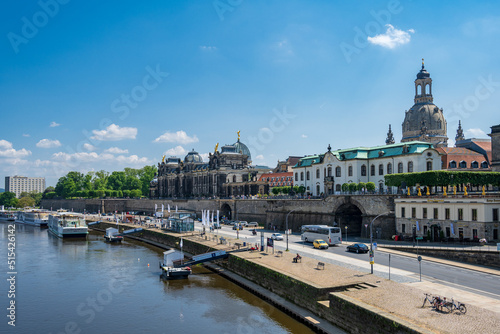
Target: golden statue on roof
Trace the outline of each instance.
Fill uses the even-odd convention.
[[[218,150],[219,143],[217,143],[214,150],[214,152],[215,154]]]
[[[163,155],[162,158],[162,163],[164,163],[165,159],[165,155]]]
[[[237,131],[238,138],[238,142],[240,139],[240,131]]]

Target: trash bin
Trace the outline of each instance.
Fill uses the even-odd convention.
[[[243,247],[246,247],[246,242],[243,242]]]

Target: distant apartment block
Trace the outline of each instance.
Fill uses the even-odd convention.
[[[42,193],[45,189],[45,177],[36,177],[14,176],[5,176],[5,192],[11,192],[15,193],[18,198],[22,192],[31,192],[33,191]]]

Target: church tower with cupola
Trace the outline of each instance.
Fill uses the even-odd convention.
[[[429,73],[424,66],[424,61],[422,58],[422,67],[415,81],[415,93],[414,104],[410,109],[406,111],[404,121],[402,125],[402,129],[403,137],[401,142],[420,141],[432,143],[436,147],[447,147],[447,125],[443,113],[443,109],[438,108],[433,102],[432,87],[432,80]]]

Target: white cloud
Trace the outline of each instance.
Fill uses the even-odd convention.
[[[2,139],[1,141],[0,139],[0,149],[12,149],[12,143]]]
[[[148,158],[144,157],[138,157],[137,155],[125,156],[126,155],[114,156],[113,154],[105,153],[99,154],[95,152],[79,152],[70,154],[63,152],[59,152],[52,155],[52,160],[62,162],[67,162],[72,164],[83,163],[91,163],[100,162],[116,164],[116,163],[125,164],[127,168],[129,165],[148,164],[153,163]]]
[[[50,123],[50,127],[57,127],[61,125],[62,124],[57,123],[53,121]]]
[[[213,46],[200,46],[200,49],[204,51],[216,51],[217,49],[217,47]]]
[[[488,135],[482,130],[478,128],[473,128],[466,130],[465,133],[464,132],[465,138],[488,138]]]
[[[111,147],[107,149],[104,152],[115,154],[126,154],[130,152],[126,149],[121,149],[117,147]]]
[[[199,155],[202,157],[202,158],[204,162],[208,162],[209,160],[209,153],[203,153]]]
[[[166,151],[165,154],[165,155],[170,156],[175,156],[180,157],[187,154],[187,152],[183,147],[179,145],[174,148],[172,148]]]
[[[381,46],[387,48],[392,49],[397,46],[405,44],[410,42],[411,37],[410,33],[414,33],[414,29],[409,29],[408,31],[404,31],[394,28],[392,25],[388,24],[386,25],[387,29],[384,34],[380,34],[373,37],[368,37],[368,41],[373,44]]]
[[[154,140],[154,142],[158,142],[160,143],[164,142],[175,143],[186,144],[198,142],[199,140],[196,135],[195,135],[191,137],[188,136],[185,131],[181,130],[174,133],[170,132],[166,132],[162,135]]]
[[[303,135],[302,133],[301,138],[307,138],[308,136],[304,134]]]
[[[89,143],[84,143],[83,145],[83,149],[85,149],[87,151],[95,151],[96,149],[97,148],[93,145]]]
[[[61,143],[59,141],[59,140],[41,139],[36,145],[37,147],[42,148],[51,148],[60,147],[61,145]]]
[[[23,137],[30,137],[30,134],[22,134]]]
[[[14,149],[12,143],[5,140],[0,140],[0,157],[5,158],[13,159],[17,159],[31,155],[32,152],[23,148],[24,149],[18,150]],[[17,161],[7,160],[3,161],[12,164],[17,163]]]
[[[94,130],[92,131],[94,135],[91,139],[99,140],[104,141],[117,141],[127,139],[135,139],[137,134],[137,128],[127,127],[122,128],[115,124],[111,124],[104,130]]]
[[[258,160],[264,160],[264,156],[262,155],[257,155],[255,159]]]

